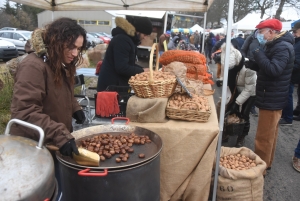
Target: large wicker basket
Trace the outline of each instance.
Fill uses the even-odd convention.
[[[199,104],[195,102],[189,101],[180,105],[179,108],[176,108],[170,107],[169,102],[168,102],[166,110],[166,115],[171,119],[177,119],[189,121],[203,122],[207,122],[211,114],[211,108],[209,105],[209,111],[203,111],[199,109]],[[183,106],[188,103],[194,103],[196,106],[197,104],[197,110],[182,109]],[[205,98],[207,99],[206,96]]]
[[[154,43],[151,50],[149,62],[149,69],[150,73],[149,80],[145,81],[136,80],[130,79],[129,82],[130,85],[134,91],[136,96],[143,98],[153,98],[166,97],[166,98],[170,97],[173,93],[176,87],[177,83],[176,78],[172,79],[162,80],[154,80],[153,77],[153,56],[155,48],[156,50],[156,66],[155,70],[158,71],[159,61],[159,57],[158,44]]]

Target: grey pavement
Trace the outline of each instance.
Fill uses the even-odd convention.
[[[280,126],[279,129],[277,144],[274,159],[271,170],[267,171],[267,174],[265,178],[264,189],[264,201],[300,201],[300,173],[293,169],[292,164],[292,158],[300,137],[300,121],[293,121],[292,126]],[[255,137],[257,126],[258,118],[251,115],[250,119],[251,125],[250,129],[249,134],[246,138],[245,147],[247,147],[254,151]],[[215,85],[212,87],[216,90],[214,96],[215,104],[221,96],[222,88]],[[294,95],[294,107],[296,106],[297,100],[297,87],[295,87],[293,97]],[[215,64],[210,64],[210,69],[216,76],[216,68],[217,68]],[[257,107],[256,109],[257,113],[258,111]]]

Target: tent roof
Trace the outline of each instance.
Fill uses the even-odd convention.
[[[245,30],[255,30],[256,25],[260,23],[260,21],[267,19],[269,17],[266,15],[265,14],[261,20],[260,15],[262,14],[258,13],[248,13],[244,18],[237,22],[232,25],[232,29]]]
[[[197,32],[203,32],[203,28],[197,24],[194,25],[194,26],[189,29],[193,30],[191,31],[194,32],[197,30],[199,31]]]
[[[70,10],[125,10],[123,9],[132,10],[153,10],[158,11],[156,10],[173,11],[189,11],[206,12],[214,0],[11,0],[15,2],[28,5],[48,10],[52,10],[56,11],[63,10],[65,11]]]
[[[129,10],[106,10],[106,12],[112,15],[117,17],[118,16],[123,17],[127,15],[134,16],[146,17],[153,18],[162,19],[165,14],[166,11],[147,11]]]

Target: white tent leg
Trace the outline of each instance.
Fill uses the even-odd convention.
[[[216,193],[218,181],[219,165],[220,155],[220,151],[221,147],[223,130],[224,120],[225,109],[226,97],[227,87],[228,75],[229,57],[230,49],[231,45],[226,45],[225,57],[224,74],[222,90],[222,99],[220,111],[220,115],[219,128],[220,132],[219,133],[217,149],[216,160],[215,173],[214,178],[213,201],[217,200],[216,199]],[[231,44],[231,31],[232,27],[233,15],[234,0],[229,0],[229,4],[227,24],[226,44]]]
[[[166,33],[167,26],[168,12],[167,10],[165,14],[164,24],[164,28],[163,33]]]
[[[202,44],[201,49],[201,53],[204,54],[204,48],[205,34],[206,26],[207,12],[205,12],[204,15],[204,20],[203,31]]]

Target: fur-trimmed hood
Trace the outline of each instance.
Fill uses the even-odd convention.
[[[30,48],[26,47],[29,48],[26,50],[32,51],[40,57],[45,54],[47,53],[46,45],[45,45],[43,40],[42,35],[45,31],[45,29],[39,29],[41,28],[34,30],[32,34],[31,38],[29,42],[30,42]]]
[[[115,20],[116,26],[117,26],[124,30],[126,33],[127,34],[132,37],[136,36],[135,35],[136,30],[134,26],[129,22],[125,19],[121,17],[116,17]]]

